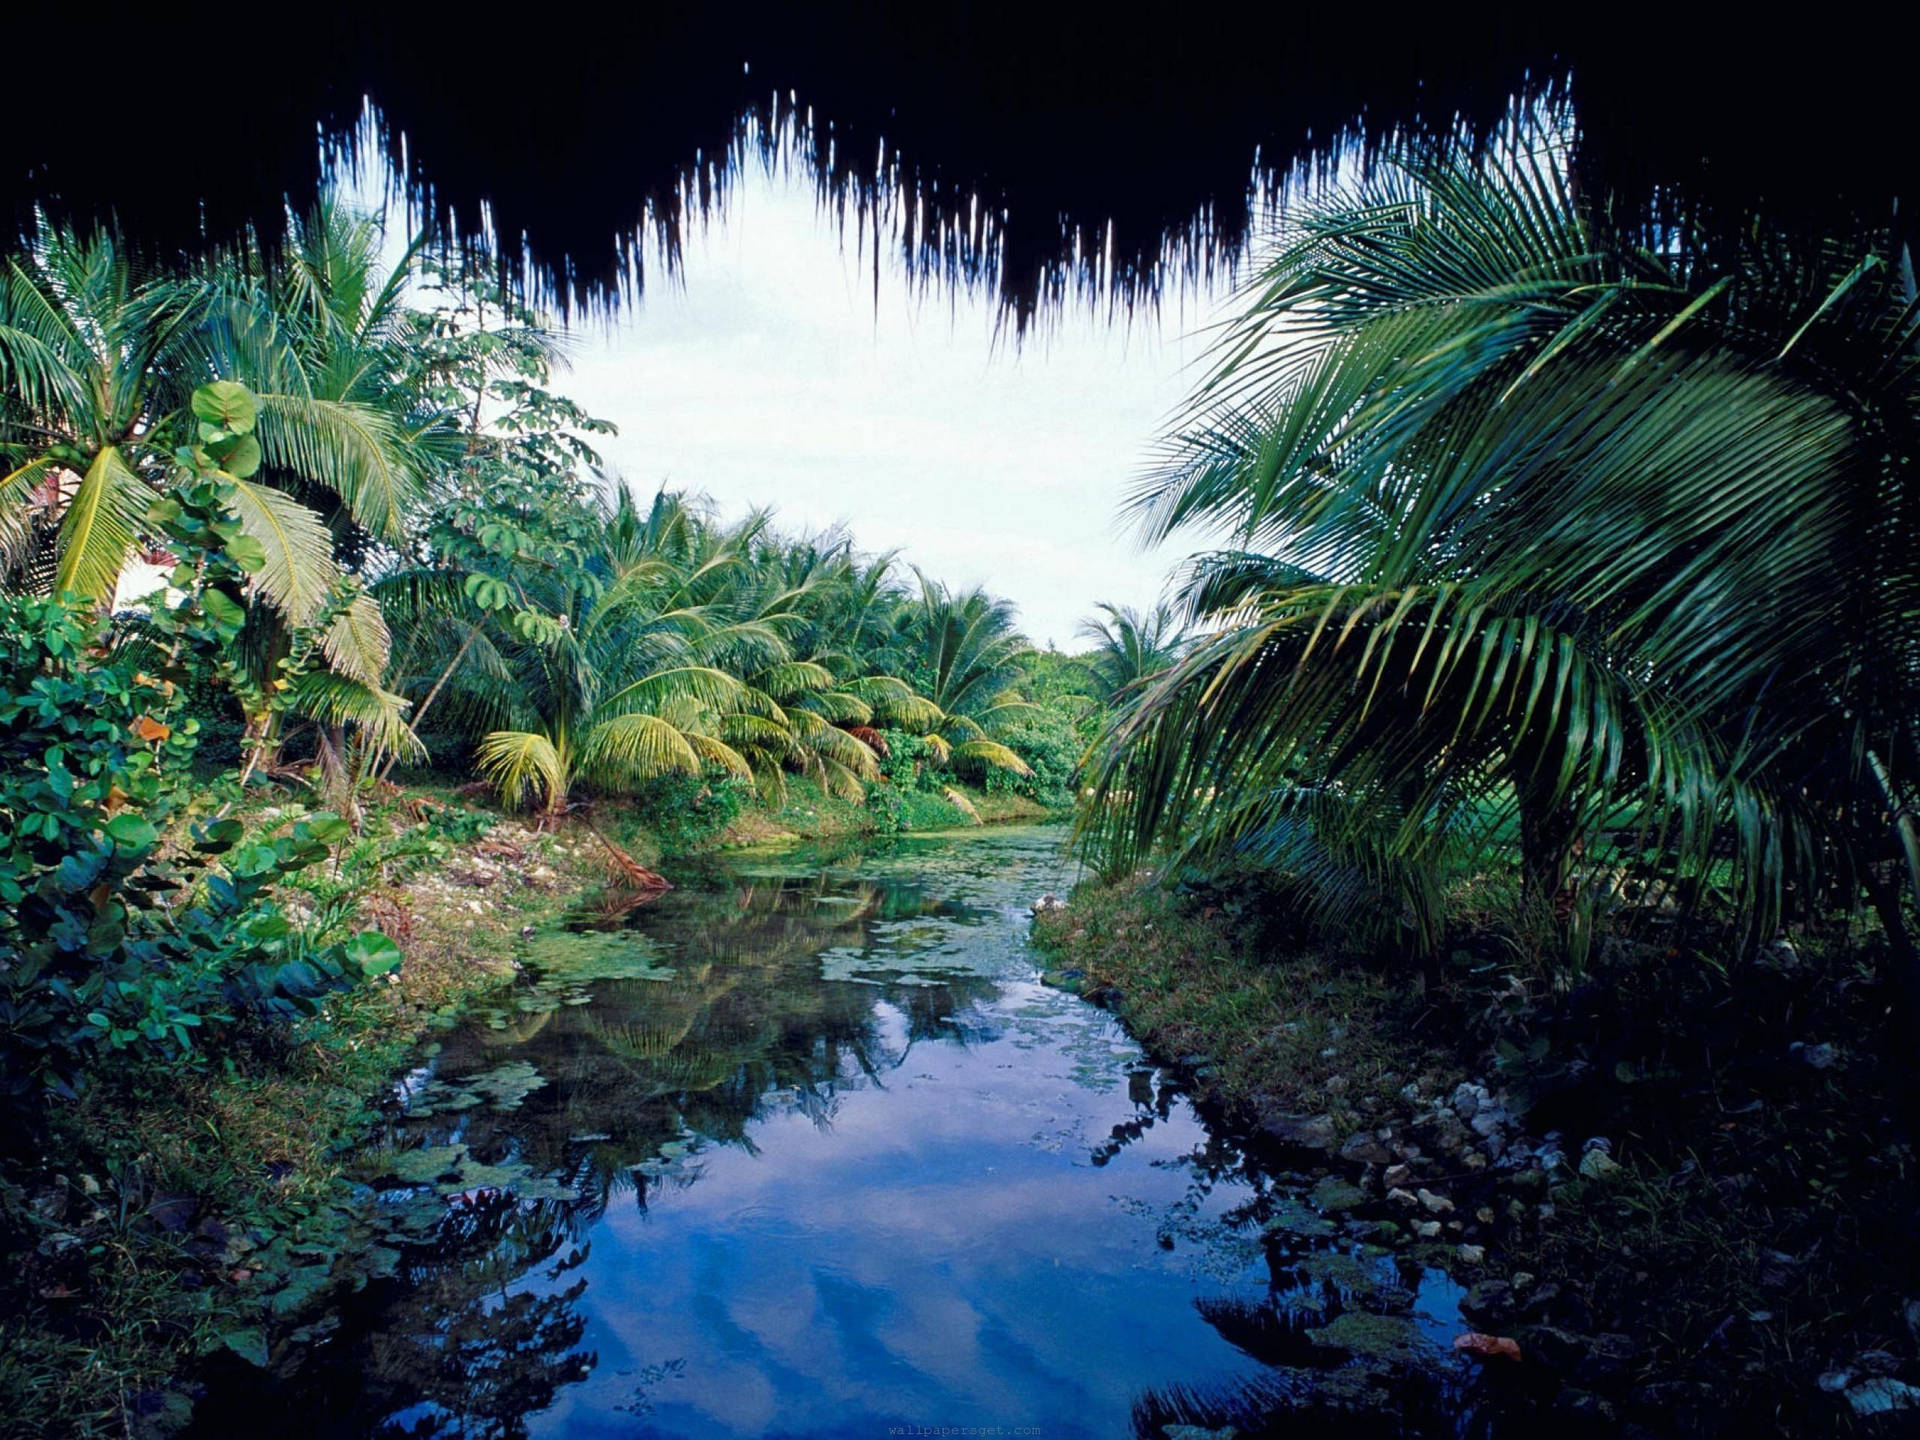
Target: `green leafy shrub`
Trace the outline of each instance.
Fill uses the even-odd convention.
[[[1050,703],[1034,709],[1005,727],[1000,738],[1028,766],[1031,773],[1024,775],[1001,768],[990,768],[985,774],[985,787],[991,793],[1016,793],[1057,809],[1072,804],[1075,778],[1086,745],[1065,705]]]
[[[237,1022],[312,1013],[322,996],[397,967],[400,952],[385,936],[370,932],[336,944],[318,945],[268,898],[275,883],[325,858],[349,830],[337,816],[317,814],[278,836],[249,836],[237,819],[195,819],[200,792],[190,775],[197,725],[182,713],[179,689],[103,652],[103,629],[87,608],[55,599],[0,599],[0,1099],[32,1130],[48,1094],[71,1096],[108,1056],[174,1061],[202,1053],[214,1033]]]
[[[752,794],[752,786],[719,767],[710,767],[700,777],[676,772],[658,776],[640,786],[633,807],[643,822],[657,835],[664,851],[669,854],[693,853],[711,843],[736,819]]]

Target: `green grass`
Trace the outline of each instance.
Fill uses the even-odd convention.
[[[1288,953],[1279,964],[1258,952],[1247,929],[1206,906],[1196,908],[1152,885],[1083,883],[1068,910],[1038,916],[1035,937],[1059,971],[1080,970],[1081,993],[1104,993],[1143,1044],[1170,1060],[1198,1057],[1198,1091],[1246,1119],[1267,1113],[1332,1113],[1343,1130],[1356,1129],[1396,1106],[1398,1088],[1417,1078],[1429,1094],[1456,1075],[1458,1059],[1408,1038],[1423,1006],[1411,981],[1314,947]]]

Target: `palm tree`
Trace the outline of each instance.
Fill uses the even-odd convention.
[[[180,411],[201,375],[191,374],[182,343],[200,315],[196,287],[139,269],[104,231],[83,238],[70,230],[42,226],[34,244],[9,259],[0,295],[0,453],[5,455],[0,505],[16,548],[36,530],[49,540],[40,570],[49,588],[105,602],[171,467],[163,421]],[[28,558],[15,549],[15,564]]]
[[[1222,628],[1146,689],[1115,723],[1097,775],[1089,835],[1119,865],[1164,842],[1193,854],[1286,855],[1305,831],[1367,854],[1373,874],[1459,846],[1484,861],[1517,829],[1529,885],[1557,892],[1577,851],[1654,849],[1670,870],[1704,875],[1722,843],[1737,855],[1740,906],[1757,926],[1770,926],[1794,880],[1803,896],[1864,886],[1903,956],[1913,955],[1882,861],[1902,863],[1920,895],[1920,839],[1911,816],[1920,787],[1919,490],[1913,479],[1920,368],[1911,286],[1884,248],[1807,250],[1758,230],[1737,253],[1678,234],[1652,252],[1577,198],[1569,182],[1564,122],[1517,123],[1484,160],[1413,150],[1291,221],[1219,348],[1212,371],[1136,503],[1150,535],[1193,525],[1231,531],[1240,548],[1196,561],[1186,603]]]
[[[746,656],[777,657],[781,641],[770,626],[738,621],[699,593],[735,558],[726,545],[700,538],[682,555],[660,555],[635,542],[648,525],[624,487],[600,500],[597,531],[605,541],[582,568],[542,572],[527,585],[528,602],[497,643],[512,683],[492,695],[491,706],[505,723],[484,736],[475,755],[480,769],[510,804],[537,804],[548,817],[563,813],[579,783],[615,794],[670,771],[699,775],[710,763],[750,779],[750,763],[720,735],[721,722],[753,703],[749,688],[726,667]]]
[[[1172,606],[1162,602],[1149,611],[1102,602],[1098,607],[1105,619],[1094,617],[1082,622],[1079,635],[1096,643],[1086,661],[1105,697],[1111,699],[1162,672],[1178,659],[1187,644],[1187,635]]]
[[[292,296],[270,294],[234,259],[187,279],[140,270],[110,235],[43,228],[32,245],[10,261],[0,295],[0,450],[9,473],[0,482],[0,536],[44,542],[37,557],[14,551],[18,582],[107,603],[129,557],[151,532],[147,511],[188,468],[178,463],[173,449],[196,440],[189,396],[207,380],[244,378],[259,412],[251,441],[227,461],[235,521],[265,555],[251,585],[268,603],[249,612],[253,677],[265,686],[289,651],[289,636],[325,614],[324,665],[296,677],[296,706],[338,735],[349,722],[389,749],[408,741],[397,698],[381,689],[388,641],[377,605],[345,582],[334,537],[301,493],[363,494],[367,472],[395,473],[390,427],[374,407],[317,401],[304,377],[291,395],[273,387],[293,367],[243,363],[292,353],[261,338],[288,331]],[[250,729],[271,721],[264,711],[249,718]]]
[[[1025,775],[1029,767],[995,735],[1035,708],[1020,696],[1016,687],[1024,675],[1020,660],[1030,647],[1017,630],[1012,604],[977,587],[958,594],[916,570],[920,594],[902,607],[897,617],[893,661],[914,690],[938,710],[940,716],[926,731],[941,759],[964,766],[1001,768]]]

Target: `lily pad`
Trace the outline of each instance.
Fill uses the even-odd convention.
[[[418,1184],[431,1183],[458,1172],[467,1155],[467,1145],[459,1143],[432,1147],[394,1153],[386,1164],[387,1171],[404,1182]]]
[[[677,972],[661,962],[659,946],[648,938],[631,930],[610,931],[554,932],[538,936],[528,941],[523,952],[527,963],[538,971],[543,981],[562,981],[578,984],[604,980],[671,980]]]

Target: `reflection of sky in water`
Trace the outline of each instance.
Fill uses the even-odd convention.
[[[685,1365],[646,1387],[645,1434],[881,1434],[890,1425],[1042,1425],[1049,1436],[1121,1432],[1132,1396],[1144,1383],[1224,1377],[1253,1370],[1191,1308],[1199,1281],[1184,1254],[1157,1245],[1153,1215],[1184,1196],[1191,1179],[1181,1158],[1206,1142],[1205,1130],[1179,1109],[1102,1168],[1088,1157],[1110,1130],[1142,1113],[1129,1098],[1127,1071],[1140,1054],[1107,1015],[1034,983],[1024,944],[1026,902],[1057,875],[1031,838],[1009,835],[959,842],[969,870],[938,885],[938,911],[874,922],[860,944],[833,945],[818,956],[825,977],[929,985],[958,974],[1000,981],[944,1027],[953,1039],[909,1039],[909,1017],[887,998],[874,998],[872,1050],[893,1060],[872,1084],[842,1087],[824,1124],[777,1099],[748,1130],[753,1148],[705,1148],[699,1183],[652,1197],[647,1210],[617,1205],[591,1233],[584,1345],[601,1357],[592,1378],[567,1390],[531,1427],[536,1435],[633,1435],[636,1379],[683,1360]],[[1265,1288],[1263,1266],[1242,1282],[1250,1298]]]
[[[893,1426],[1036,1426],[1049,1438],[1125,1434],[1133,1401],[1151,1387],[1230,1385],[1268,1372],[1195,1308],[1221,1300],[1258,1310],[1272,1293],[1257,1224],[1232,1213],[1268,1187],[1207,1133],[1106,1013],[1038,983],[1027,937],[1031,899],[1069,886],[1058,830],[1001,831],[901,844],[852,858],[736,856],[687,881],[623,932],[540,938],[528,952],[545,977],[457,1034],[407,1084],[414,1112],[362,1169],[373,1180],[415,1148],[460,1146],[463,1170],[437,1186],[455,1208],[487,1188],[570,1197],[531,1204],[496,1199],[411,1252],[411,1281],[345,1306],[339,1331],[284,1391],[265,1378],[226,1382],[229,1414],[266,1404],[290,1415],[282,1437],[883,1436]],[[1422,1330],[1444,1344],[1449,1296],[1435,1291]],[[431,1212],[443,1201],[400,1189]]]

